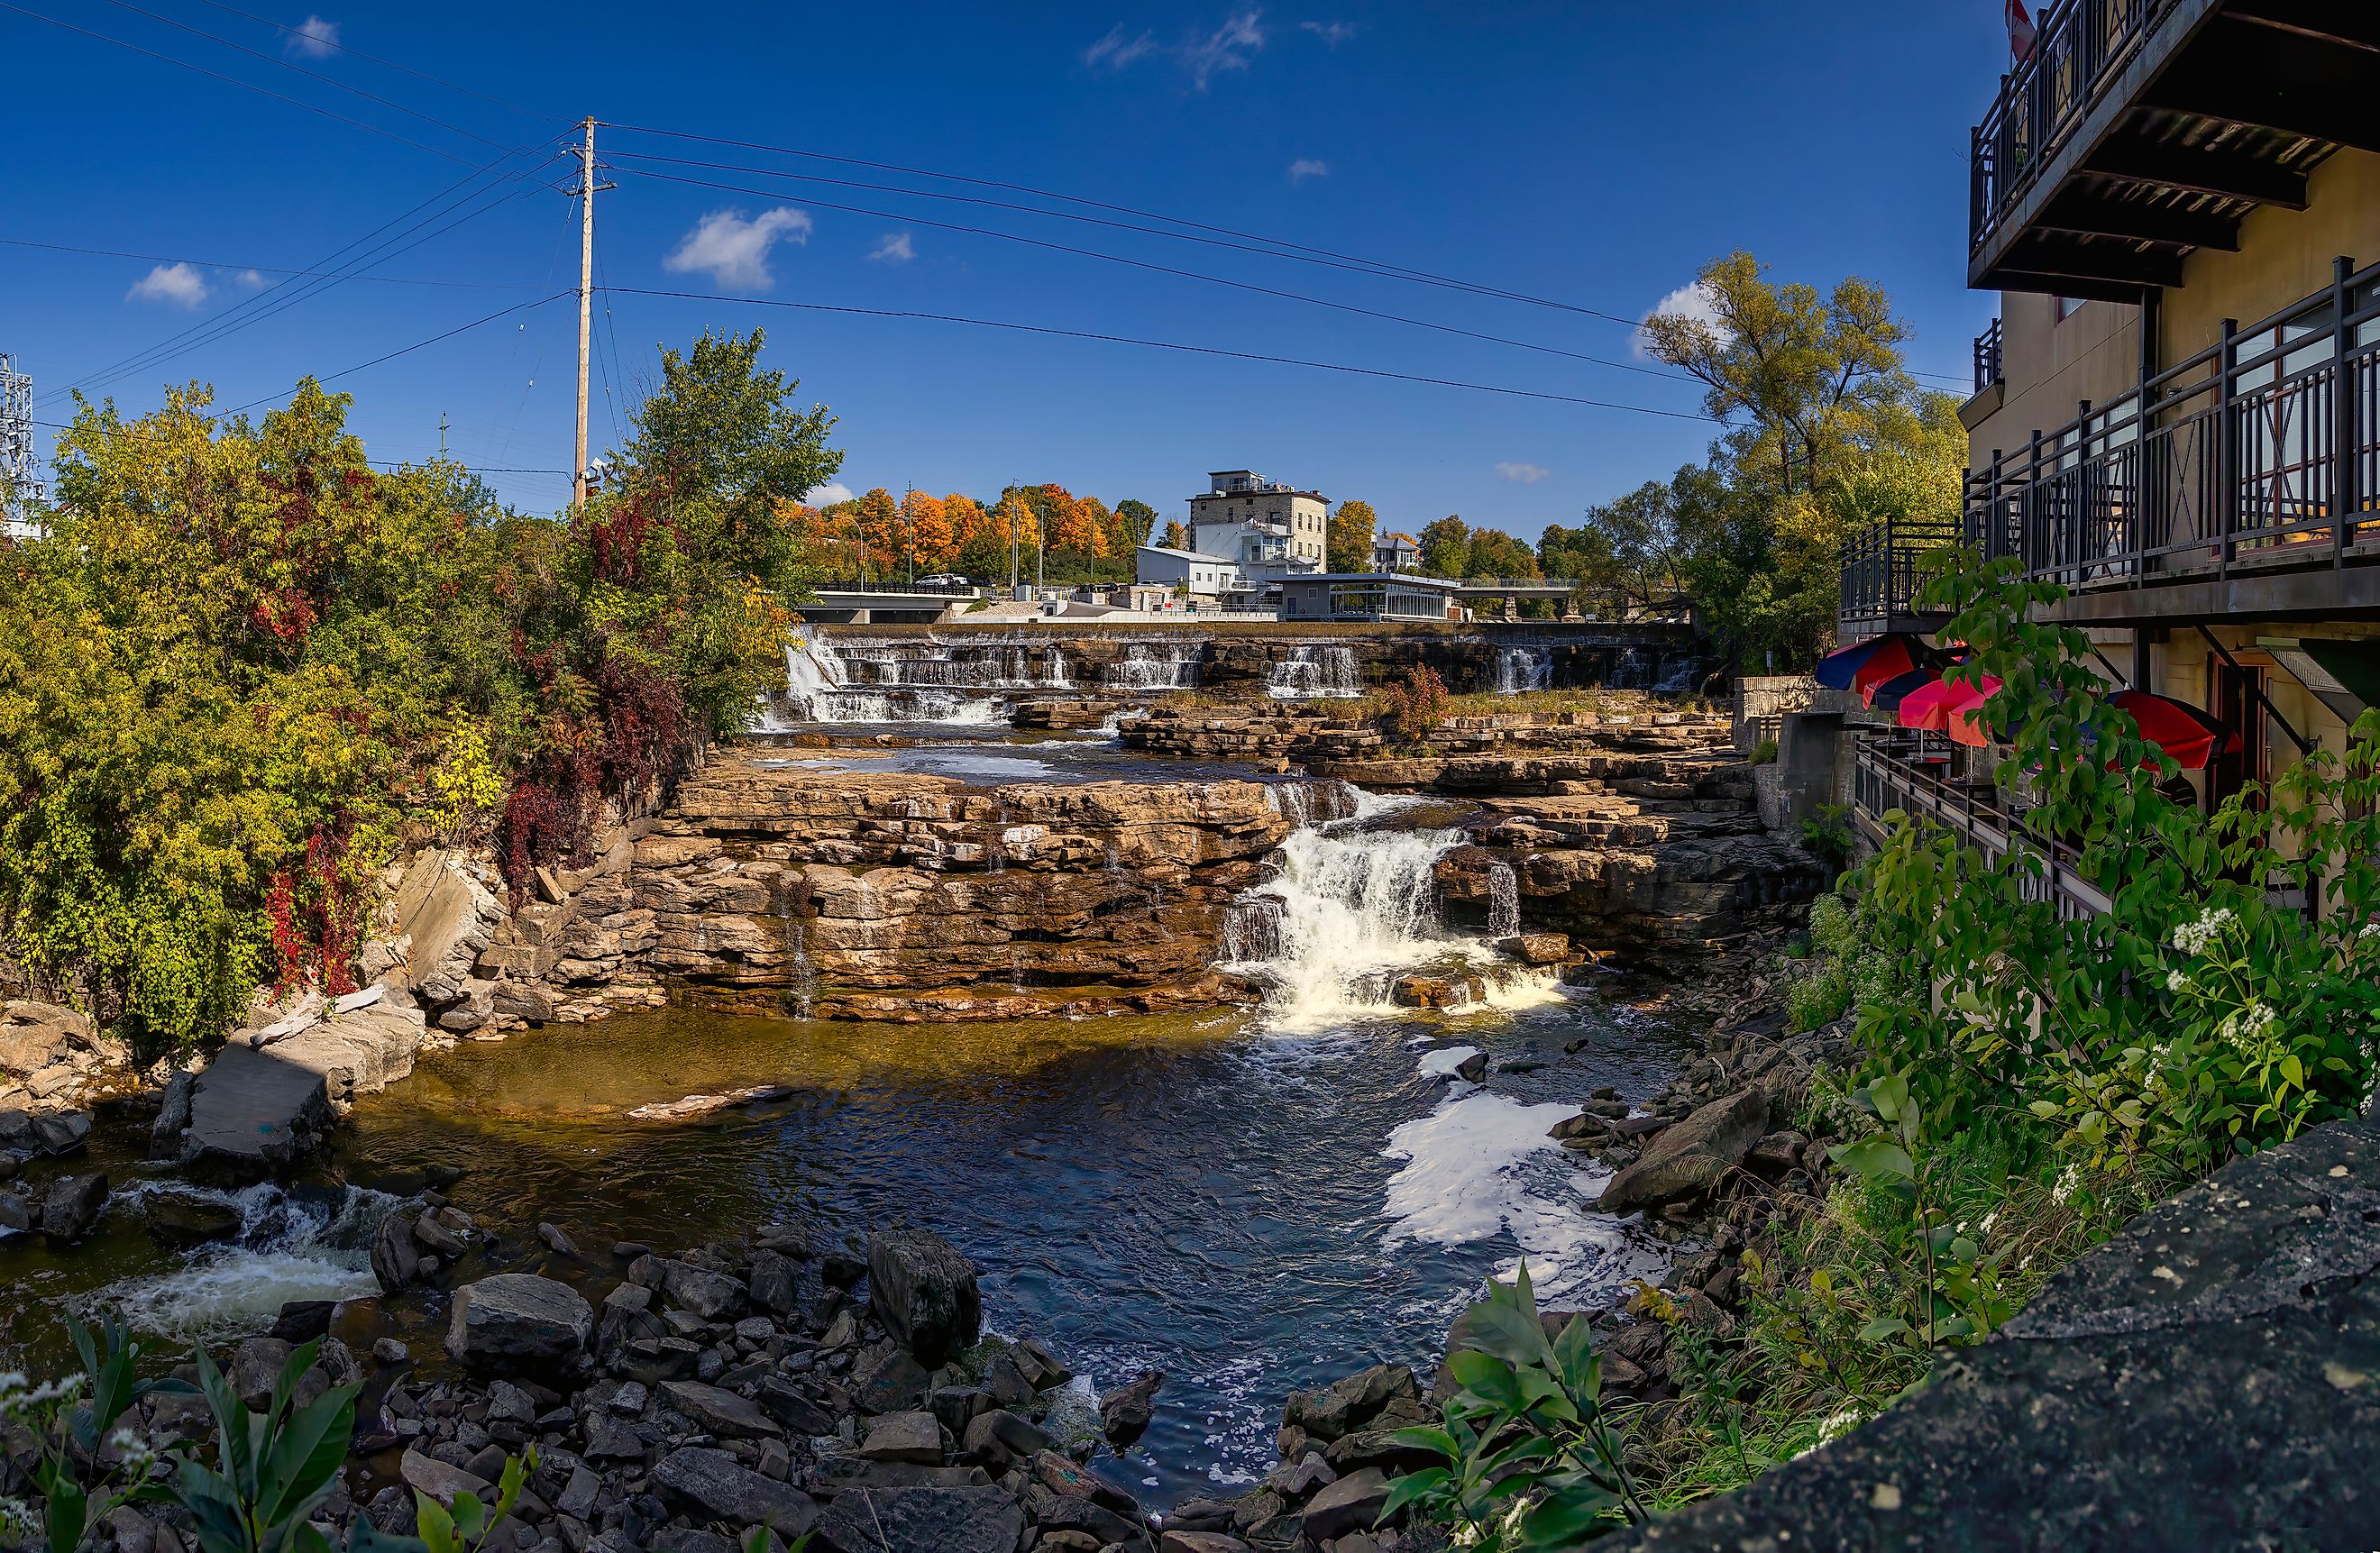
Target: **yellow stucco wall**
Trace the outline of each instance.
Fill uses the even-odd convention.
[[[2028,443],[2034,429],[2047,432],[2074,419],[2080,400],[2104,403],[2136,385],[2138,378],[2138,308],[2108,302],[2085,302],[2060,321],[2054,297],[2008,292],[2002,297],[2004,396],[1999,409],[1970,427],[1971,469],[1987,466],[1995,447],[2011,454]]]
[[[2196,249],[2184,263],[2183,285],[2164,293],[2159,359],[2169,366],[2216,342],[2225,317],[2247,326],[2292,306],[2330,285],[2334,258],[2345,254],[2362,266],[2380,261],[2380,155],[2343,150],[2324,161],[2310,176],[2307,211],[2295,212],[2266,206],[2250,214],[2241,224],[2240,252]]]

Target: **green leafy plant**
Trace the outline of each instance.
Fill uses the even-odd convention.
[[[1647,1509],[1624,1462],[1625,1443],[1602,1399],[1601,1367],[1585,1315],[1573,1316],[1557,1339],[1548,1341],[1524,1261],[1512,1285],[1498,1284],[1459,1321],[1447,1362],[1460,1389],[1442,1407],[1443,1427],[1402,1428],[1394,1437],[1402,1444],[1436,1454],[1447,1463],[1400,1474],[1392,1481],[1380,1523],[1411,1507],[1491,1553],[1561,1548],[1642,1517]]]
[[[300,1382],[318,1356],[320,1341],[309,1341],[292,1351],[261,1413],[249,1412],[203,1349],[196,1353],[200,1391],[206,1397],[216,1426],[215,1465],[209,1467],[193,1453],[176,1461],[171,1496],[188,1512],[202,1553],[327,1553],[327,1543],[310,1523],[311,1514],[330,1491],[346,1456],[358,1386],[333,1388],[301,1407],[292,1405]]]
[[[1779,755],[1778,741],[1772,737],[1765,737],[1756,743],[1747,758],[1749,764],[1755,767],[1773,764],[1778,760]]]
[[[1850,822],[1850,809],[1844,805],[1825,804],[1818,806],[1815,815],[1803,819],[1800,826],[1800,837],[1803,847],[1825,863],[1830,871],[1839,871],[1848,865],[1852,855],[1853,836]]]
[[[87,1528],[103,1521],[116,1507],[145,1493],[147,1471],[154,1457],[138,1436],[116,1428],[119,1420],[144,1397],[159,1393],[187,1393],[192,1389],[176,1378],[137,1379],[142,1350],[113,1316],[106,1316],[97,1333],[70,1315],[66,1324],[82,1366],[81,1373],[44,1386],[32,1385],[20,1374],[0,1375],[0,1414],[26,1430],[38,1452],[30,1474],[43,1501],[38,1517],[46,1553],[69,1553],[84,1540]],[[30,1532],[31,1513],[6,1517],[24,1520]]]

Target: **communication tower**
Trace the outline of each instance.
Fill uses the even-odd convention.
[[[38,479],[33,431],[31,379],[15,370],[11,355],[0,352],[0,537],[29,538],[40,531],[32,515],[43,493]]]

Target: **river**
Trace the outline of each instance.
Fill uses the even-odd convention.
[[[1297,831],[1234,948],[1276,984],[1262,1008],[1188,1015],[921,1025],[856,1025],[669,1009],[472,1044],[423,1059],[412,1078],[358,1105],[331,1155],[294,1186],[247,1191],[248,1231],[237,1244],[169,1253],[140,1227],[138,1137],[103,1122],[93,1150],[115,1176],[120,1198],[93,1241],[59,1254],[24,1236],[0,1249],[12,1346],[54,1349],[57,1310],[113,1308],[176,1341],[261,1329],[285,1299],[375,1295],[362,1251],[379,1210],[437,1167],[462,1171],[449,1195],[497,1234],[492,1265],[540,1266],[601,1292],[615,1239],[674,1247],[782,1220],[830,1237],[904,1220],[941,1230],[983,1269],[986,1318],[997,1331],[1041,1337],[1101,1389],[1154,1367],[1169,1375],[1153,1427],[1129,1469],[1155,1502],[1251,1481],[1273,1462],[1272,1435],[1285,1394],[1379,1359],[1426,1365],[1461,1305],[1524,1255],[1551,1304],[1593,1304],[1664,1268],[1664,1250],[1585,1208],[1600,1181],[1545,1135],[1598,1085],[1642,1097],[1675,1071],[1677,1043],[1584,992],[1524,975],[1475,1011],[1431,1014],[1386,1005],[1385,966],[1488,962],[1483,945],[1439,924],[1427,867],[1454,834],[1431,829],[1429,808],[1364,800],[1354,816]],[[780,1098],[686,1122],[637,1122],[625,1114],[640,1105],[762,1085],[789,1086]],[[432,1353],[443,1298],[410,1295],[388,1324]],[[552,1219],[589,1252],[584,1264],[544,1256],[531,1231]],[[1475,1049],[1496,1068],[1483,1087],[1451,1072]]]

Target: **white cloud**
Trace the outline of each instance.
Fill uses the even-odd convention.
[[[1309,20],[1299,23],[1301,29],[1318,35],[1330,47],[1334,48],[1356,35],[1359,30],[1355,24],[1344,21],[1319,22]]]
[[[304,22],[287,33],[285,45],[289,53],[301,57],[324,58],[340,50],[339,24],[310,14]]]
[[[252,268],[237,272],[228,277],[232,284],[249,289],[261,289],[269,284],[266,276],[258,270]]]
[[[1498,479],[1517,483],[1533,484],[1547,479],[1552,471],[1535,463],[1505,461],[1494,465],[1494,473]]]
[[[1083,57],[1085,65],[1095,67],[1103,67],[1119,70],[1155,50],[1156,46],[1152,34],[1145,30],[1135,37],[1126,38],[1124,25],[1119,22],[1104,36],[1085,51]]]
[[[160,301],[194,309],[205,301],[209,293],[205,278],[197,268],[187,262],[157,265],[128,291],[127,300]]]
[[[1329,173],[1328,164],[1320,160],[1310,158],[1299,158],[1292,163],[1288,170],[1289,181],[1293,185],[1301,183],[1306,178],[1324,176]]]
[[[914,260],[915,254],[912,233],[904,231],[885,235],[875,249],[867,256],[869,260],[892,263],[906,263]]]
[[[1211,34],[1186,43],[1179,52],[1196,91],[1205,91],[1212,76],[1220,71],[1247,69],[1249,63],[1248,52],[1262,48],[1266,37],[1259,24],[1260,11],[1252,10],[1229,18]]]
[[[748,219],[738,210],[723,209],[708,213],[664,260],[664,268],[674,273],[708,272],[717,285],[767,289],[774,283],[768,268],[769,252],[781,238],[805,245],[815,223],[807,212],[781,205]]]
[[[1723,343],[1732,334],[1719,320],[1715,297],[1699,281],[1677,288],[1661,298],[1645,316],[1648,319],[1655,316],[1676,316],[1698,320],[1707,325]],[[1640,326],[1632,339],[1633,353],[1640,358],[1652,359],[1650,334]]]
[[[811,489],[804,499],[808,505],[820,506],[851,500],[854,494],[848,486],[841,482],[832,482]]]

